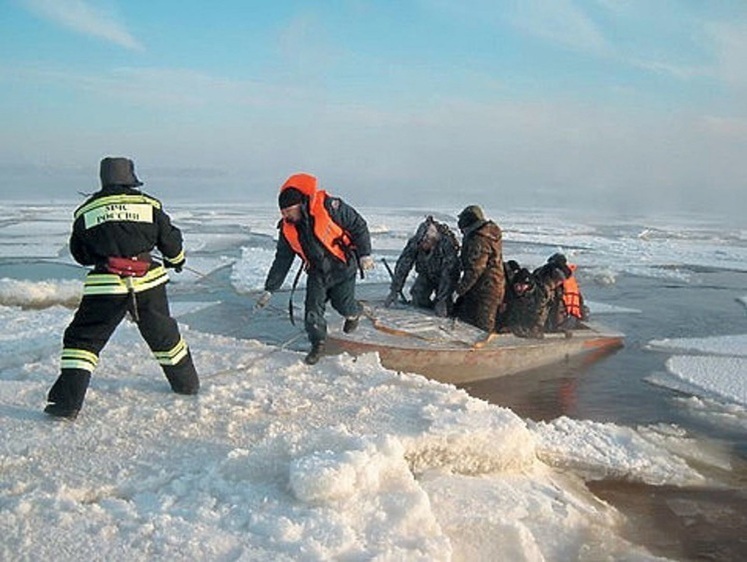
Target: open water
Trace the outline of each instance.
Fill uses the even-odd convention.
[[[629,426],[657,424],[675,424],[701,437],[702,443],[721,448],[731,459],[733,471],[710,474],[721,486],[697,490],[650,486],[610,480],[589,484],[593,492],[629,515],[630,527],[628,533],[654,553],[678,560],[747,560],[747,435],[694,415],[681,402],[677,393],[645,382],[651,374],[664,371],[669,354],[647,349],[648,341],[668,337],[700,337],[745,333],[746,311],[734,301],[747,288],[747,273],[698,270],[688,283],[623,275],[611,286],[583,286],[583,292],[589,300],[610,303],[641,312],[605,315],[603,321],[626,334],[625,348],[590,364],[568,364],[466,386],[468,392],[495,403],[509,407],[521,416],[537,420],[548,420],[564,415],[574,418],[617,423]]]

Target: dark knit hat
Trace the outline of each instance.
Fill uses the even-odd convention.
[[[464,229],[470,226],[476,222],[483,222],[485,219],[482,209],[477,205],[471,205],[463,209],[458,216],[458,226],[460,229]]]
[[[554,263],[558,265],[565,265],[567,264],[567,260],[565,255],[561,253],[556,253],[554,254],[548,258],[547,263]]]
[[[102,187],[117,185],[133,187],[137,187],[143,185],[135,175],[134,164],[132,160],[122,157],[107,157],[101,160],[100,167],[100,178]]]
[[[279,194],[278,200],[278,204],[280,209],[284,209],[298,204],[303,202],[305,197],[300,191],[292,187],[289,187],[282,190]]]

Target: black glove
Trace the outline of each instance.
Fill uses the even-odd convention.
[[[176,263],[169,262],[169,261],[164,259],[164,267],[168,269],[171,268],[172,270],[173,268],[176,273],[181,273],[183,268],[186,261],[186,259],[181,260],[180,262]]]
[[[444,318],[448,316],[448,306],[446,300],[438,300],[434,306],[434,310],[435,314],[439,317]]]

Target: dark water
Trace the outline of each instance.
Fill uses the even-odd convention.
[[[625,346],[613,354],[590,364],[567,364],[468,386],[468,391],[494,402],[509,406],[525,416],[538,419],[549,419],[560,415],[630,425],[662,422],[689,425],[696,422],[680,408],[672,406],[672,393],[650,385],[643,380],[653,373],[664,371],[669,354],[646,349],[646,344],[655,339],[689,337],[703,337],[744,333],[747,329],[747,310],[735,300],[747,294],[747,274],[732,272],[699,273],[695,281],[690,284],[629,276],[620,277],[615,285],[599,287],[592,284],[583,286],[583,292],[588,300],[640,311],[599,315],[596,319],[626,334]],[[699,429],[710,431],[708,426]]]
[[[675,424],[686,429],[702,443],[723,448],[731,457],[732,470],[701,469],[719,485],[706,489],[683,489],[607,480],[588,484],[591,491],[629,516],[625,532],[629,539],[648,548],[652,553],[677,560],[747,561],[747,434],[718,425],[717,421],[692,416],[677,400],[679,394],[644,382],[651,373],[663,372],[669,354],[646,349],[646,344],[653,339],[744,334],[747,328],[747,311],[736,299],[747,294],[747,274],[721,271],[697,271],[688,283],[624,276],[611,286],[583,285],[583,291],[589,300],[637,310],[641,313],[604,314],[600,320],[626,334],[625,347],[591,364],[573,363],[464,386],[471,394],[510,408],[521,416],[537,420],[548,420],[561,416],[634,426],[655,423]]]

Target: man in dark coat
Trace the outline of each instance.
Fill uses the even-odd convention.
[[[502,256],[502,233],[500,227],[492,221],[485,219],[482,209],[476,205],[469,205],[458,215],[458,226],[463,235],[462,246],[460,257],[462,268],[462,274],[456,288],[458,297],[456,313],[458,318],[488,332],[495,331],[496,316],[503,299],[505,288],[505,280]]]
[[[548,311],[545,328],[549,332],[556,332],[560,331],[567,332],[578,327],[579,320],[586,319],[588,314],[588,309],[584,304],[583,299],[574,276],[575,265],[569,264],[563,254],[557,253],[548,258],[545,264],[535,270],[534,274],[545,287],[549,294]]]
[[[125,315],[130,312],[140,332],[160,365],[174,392],[182,394],[197,394],[200,383],[189,350],[180,334],[177,323],[170,315],[165,285],[169,281],[165,268],[171,267],[180,272],[185,262],[181,231],[173,225],[158,200],[136,189],[142,184],[135,175],[133,162],[127,158],[107,157],[100,162],[101,189],[76,210],[70,242],[70,251],[77,263],[94,268],[87,275],[81,302],[71,323],[64,333],[60,375],[48,393],[48,404],[43,411],[52,416],[75,419],[82,406],[92,373],[98,362],[100,353]],[[154,259],[150,253],[157,248],[163,258],[163,265]]]
[[[433,309],[438,316],[444,317],[452,313],[452,296],[460,275],[459,244],[454,234],[447,225],[434,220],[430,215],[419,226],[414,236],[410,238],[398,259],[395,268],[389,294],[384,303],[388,308],[395,301],[402,290],[410,272],[414,265],[417,276],[410,290],[413,305],[419,307]]]
[[[272,294],[281,287],[296,255],[302,258],[307,276],[305,303],[305,328],[312,346],[305,359],[308,364],[316,364],[323,353],[327,332],[325,308],[327,300],[345,319],[343,330],[348,333],[356,329],[363,308],[355,298],[356,273],[373,268],[370,237],[366,221],[353,207],[317,188],[317,178],[305,173],[298,173],[289,177],[281,187],[278,202],[282,217],[278,224],[279,234],[275,256],[265,282],[265,292],[257,299],[257,307],[263,307],[268,303]]]
[[[507,293],[506,311],[504,323],[505,328],[511,331],[515,336],[540,339],[544,337],[545,326],[550,308],[551,297],[548,293],[545,286],[536,277],[524,267],[513,273]]]

